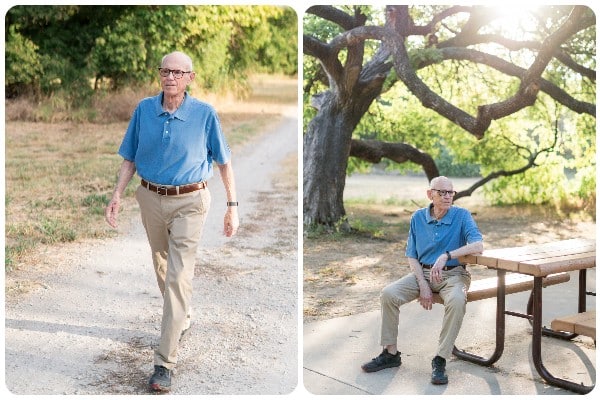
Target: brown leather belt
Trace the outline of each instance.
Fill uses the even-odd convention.
[[[163,196],[173,196],[185,194],[193,192],[199,190],[207,188],[207,182],[203,181],[198,183],[191,184],[178,186],[157,186],[146,181],[143,178],[141,181],[141,185],[147,189],[153,192]]]

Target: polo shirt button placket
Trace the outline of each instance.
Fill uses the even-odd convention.
[[[164,142],[168,141],[170,137],[169,132],[170,132],[169,129],[170,119],[167,119],[165,122],[163,132],[163,142]]]

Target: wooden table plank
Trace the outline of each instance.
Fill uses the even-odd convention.
[[[587,252],[582,254],[561,256],[528,261],[519,263],[519,272],[535,276],[545,276],[552,273],[564,272],[581,269],[582,268],[590,268],[595,267],[596,257],[595,252]]]
[[[495,256],[498,255],[508,257],[515,255],[534,254],[547,251],[566,251],[570,249],[581,249],[585,251],[595,249],[595,241],[588,239],[570,239],[568,240],[538,244],[512,247],[499,249],[493,249],[484,251],[484,254],[490,252]]]
[[[554,272],[562,272],[577,269],[582,266],[595,266],[595,262],[591,264],[590,256],[595,254],[595,241],[588,239],[570,239],[556,242],[508,248],[485,250],[482,254],[460,257],[461,262],[483,265],[492,268],[501,269],[513,272],[519,272],[539,276],[544,276]],[[539,263],[545,267],[538,269],[535,265]]]

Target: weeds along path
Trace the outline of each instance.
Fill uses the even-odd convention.
[[[298,252],[297,159],[298,155],[297,116],[293,107],[274,129],[234,152],[233,162],[236,178],[241,225],[237,236],[229,239],[222,236],[222,222],[226,202],[218,171],[210,182],[212,204],[197,257],[193,300],[194,322],[191,332],[180,344],[180,360],[174,375],[172,394],[286,394],[293,391],[298,381]],[[159,336],[162,301],[155,281],[149,249],[137,212],[130,223],[116,238],[61,247],[58,254],[48,254],[55,268],[38,272],[33,289],[13,301],[7,301],[5,311],[5,387],[13,394],[147,394],[147,379],[153,370],[152,355]]]

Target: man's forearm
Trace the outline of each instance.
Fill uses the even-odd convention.
[[[483,252],[483,242],[481,241],[470,243],[457,249],[451,250],[450,253],[452,258],[455,259],[462,256],[481,253]]]
[[[131,161],[126,160],[125,159],[121,165],[116,186],[113,193],[113,198],[120,198],[124,192],[126,188],[136,171],[135,163]]]
[[[421,284],[426,282],[421,265],[417,259],[408,257],[407,259],[410,267],[413,272],[414,273],[418,283]]]
[[[218,165],[220,171],[221,179],[223,183],[225,190],[228,202],[233,202],[237,201],[235,181],[233,169],[230,160],[227,164]]]

